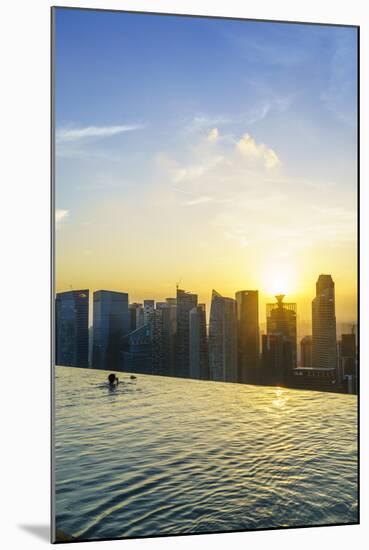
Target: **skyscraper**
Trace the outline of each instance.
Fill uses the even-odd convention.
[[[57,365],[81,367],[87,368],[89,365],[88,361],[89,349],[88,310],[89,308],[89,290],[73,290],[56,294],[55,311],[55,361]]]
[[[284,295],[276,295],[277,303],[271,304],[267,304],[267,334],[282,334],[287,340],[291,342],[291,346],[292,360],[291,364],[292,368],[296,368],[297,358],[297,334],[296,311],[296,303],[283,303]]]
[[[123,350],[121,357],[122,360],[121,365],[123,371],[132,372],[144,374],[153,374],[152,363],[152,342],[150,326],[148,325],[144,325],[131,332],[122,338]]]
[[[337,368],[337,349],[336,328],[335,305],[335,290],[333,281],[331,275],[327,275],[321,274],[316,284],[316,296],[312,302],[312,362],[314,368]]]
[[[149,323],[151,321],[155,307],[155,301],[153,300],[144,300],[144,307],[143,305],[144,313],[144,323],[145,325]]]
[[[182,377],[189,377],[189,353],[190,349],[189,347],[190,341],[189,314],[190,310],[197,306],[198,296],[196,295],[177,288],[176,305],[177,303],[177,320],[176,343],[176,356],[175,375]]]
[[[236,292],[238,331],[237,337],[238,341],[238,367],[239,381],[249,383],[259,383],[260,367],[259,321],[258,290],[245,290]]]
[[[128,293],[100,290],[93,293],[93,368],[98,369],[106,369],[119,370],[121,363],[121,340],[129,331]]]
[[[237,355],[237,319],[236,302],[234,299],[222,296],[213,289],[212,296],[209,326],[209,369],[210,379],[223,381],[234,382],[238,382]]]
[[[311,335],[307,335],[301,339],[300,345],[301,349],[301,367],[304,368],[312,368],[312,337]]]
[[[341,334],[341,340],[338,347],[339,351],[339,362],[340,378],[343,382],[345,390],[349,393],[357,393],[357,363],[356,340],[354,332],[347,334]]]
[[[156,308],[160,313],[159,317],[161,324],[160,336],[161,340],[160,350],[161,356],[161,362],[160,373],[167,376],[175,374],[175,350],[177,325],[176,320],[176,299],[168,299],[164,302],[156,302]]]
[[[205,304],[201,304],[190,310],[189,318],[190,326],[190,377],[200,379],[209,379],[209,373],[208,348],[206,326],[206,309]]]
[[[128,311],[129,309],[129,331],[131,332],[135,330],[136,330],[137,326],[136,316],[137,318],[136,309],[136,304],[129,304]]]
[[[261,379],[264,384],[269,385],[286,385],[292,371],[293,349],[293,342],[281,333],[270,333],[262,336],[262,375]]]

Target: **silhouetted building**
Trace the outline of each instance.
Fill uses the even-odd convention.
[[[91,324],[88,329],[88,366],[91,367],[92,367],[93,347],[93,327]]]
[[[238,376],[240,382],[249,383],[260,383],[260,356],[259,333],[259,315],[258,290],[246,290],[236,292],[238,327],[238,332],[237,336],[238,342]]]
[[[137,304],[136,313],[136,328],[140,328],[144,326],[144,312],[143,305],[141,304]]]
[[[144,320],[142,304],[138,303],[131,303],[133,304],[129,304],[129,331],[131,332],[144,325]]]
[[[293,343],[290,339],[280,333],[272,333],[270,334],[262,335],[262,371],[261,380],[264,385],[278,385],[283,386],[288,383],[288,379],[293,367],[294,354]]]
[[[209,367],[208,348],[206,326],[206,308],[205,304],[199,304],[198,306],[190,310],[189,318],[190,326],[190,377],[198,379],[209,379]]]
[[[128,293],[100,290],[93,293],[93,368],[98,369],[102,369],[119,370],[121,363],[121,340],[129,331]]]
[[[237,353],[237,319],[236,300],[222,296],[213,289],[212,296],[209,325],[209,372],[211,380],[234,382],[238,382]]]
[[[312,364],[314,369],[331,368],[337,369],[337,349],[336,328],[335,305],[335,293],[334,284],[331,275],[320,275],[316,284],[316,296],[312,302]]]
[[[144,300],[144,307],[143,305],[144,313],[144,325],[148,324],[151,320],[155,307],[155,301],[153,300]]]
[[[304,368],[312,368],[312,337],[313,336],[309,335],[302,338],[300,343],[301,351],[301,367]]]
[[[151,330],[149,325],[145,325],[141,327],[123,337],[121,341],[122,354],[121,363],[121,369],[127,372],[131,372],[145,374],[153,374],[152,355],[152,345]]]
[[[163,375],[175,375],[175,362],[176,340],[177,321],[176,310],[177,312],[176,303],[176,299],[168,299],[164,302],[158,302],[156,305],[156,309],[161,311],[160,316],[161,314],[161,363],[160,370]]]
[[[356,337],[354,331],[350,334],[342,334],[338,347],[339,351],[339,368],[340,378],[342,381],[344,388],[347,393],[353,394],[357,394],[357,362],[356,341]]]
[[[292,368],[296,367],[297,359],[297,334],[296,311],[296,303],[284,303],[283,301],[284,295],[276,295],[277,303],[271,304],[267,304],[267,334],[282,334],[291,344],[291,351],[292,355],[291,360]]]
[[[298,389],[322,391],[332,391],[337,392],[338,388],[337,369],[333,368],[324,368],[320,369],[314,368],[294,368],[289,378],[289,386]]]
[[[87,368],[89,365],[88,361],[89,349],[88,314],[89,306],[89,290],[73,290],[56,294],[55,309],[55,361],[57,365],[80,367]]]
[[[189,335],[190,331],[189,326],[189,314],[190,310],[197,306],[198,296],[196,295],[177,288],[177,295],[176,299],[177,315],[176,346],[176,356],[175,375],[182,377],[189,377]]]
[[[149,320],[149,325],[151,330],[152,350],[152,366],[153,374],[163,375],[168,374],[164,370],[164,338],[163,315],[163,309],[159,307],[153,310],[150,314]]]

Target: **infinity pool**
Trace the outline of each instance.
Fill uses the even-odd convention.
[[[255,529],[286,526],[316,525],[357,522],[357,397],[347,395],[139,375],[133,380],[126,374],[120,374],[121,384],[111,391],[106,384],[107,372],[56,366],[56,415],[55,438],[56,486],[56,528],[77,539],[113,538]]]

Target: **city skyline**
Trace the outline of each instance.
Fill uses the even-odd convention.
[[[356,29],[291,25],[280,23],[196,19],[172,17],[158,18],[141,14],[116,14],[60,10],[56,38],[56,182],[56,291],[74,288],[129,290],[133,301],[141,301],[146,297],[162,301],[178,281],[198,293],[199,301],[210,307],[211,295],[208,280],[225,297],[236,289],[259,288],[261,303],[268,303],[276,294],[283,293],[299,305],[300,319],[309,318],[311,289],[315,288],[315,272],[334,273],[336,285],[340,290],[336,305],[337,318],[343,322],[356,320],[357,300],[357,256],[356,59]],[[136,39],[144,31],[151,48]],[[174,45],[171,49],[164,48],[168,40]]]
[[[197,294],[176,287],[176,297],[167,297],[165,301],[157,302],[149,298],[140,303],[130,302],[128,293],[105,290],[93,292],[93,324],[87,337],[89,290],[75,290],[56,294],[56,364],[104,370],[109,370],[258,385],[272,385],[331,391],[356,391],[357,370],[356,355],[356,324],[338,332],[335,313],[335,284],[331,274],[320,274],[316,282],[316,294],[311,303],[311,326],[301,334],[297,327],[297,304],[284,301],[285,295],[275,295],[275,302],[266,304],[266,330],[262,329],[258,314],[258,291],[252,290],[235,291],[234,297],[223,296],[213,288],[210,310],[207,317],[205,304],[199,304]]]
[[[153,301],[158,304],[168,299],[174,299],[177,287],[173,287],[167,292],[160,293],[158,300],[152,297],[154,293],[137,298],[128,288],[88,288],[82,285],[79,289],[70,286],[68,289],[57,289],[55,294],[77,291],[82,288],[88,290],[91,296],[96,292],[102,291],[117,292],[128,294],[129,298],[129,305],[132,306],[139,304],[144,305],[144,302]],[[296,303],[298,307],[296,315],[298,328],[300,323],[304,325],[312,322],[311,302],[314,296],[316,283],[315,281],[310,295],[306,296],[306,306],[304,309],[304,316],[301,315],[300,304],[296,298],[296,295],[287,293],[283,295],[292,302]],[[259,325],[266,328],[267,320],[267,312],[268,304],[276,298],[280,293],[272,294],[263,293],[259,288],[249,288],[247,292],[257,292],[259,297],[258,302],[258,309]],[[210,291],[205,295],[209,298],[201,301],[201,295],[196,288],[187,290],[190,293],[196,293],[199,304],[203,304],[206,310],[206,314],[209,315],[211,306],[212,294],[213,290],[210,286]],[[346,318],[337,316],[337,324],[344,324],[357,323],[357,311],[355,311],[352,316]],[[92,326],[93,310],[93,299],[89,298],[89,318],[90,326]],[[244,289],[233,289],[227,294],[236,298],[236,294],[244,292],[248,285],[244,285]],[[337,301],[340,297],[339,294],[335,297],[336,303],[337,310]]]

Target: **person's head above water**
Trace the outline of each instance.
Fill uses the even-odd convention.
[[[110,384],[114,384],[115,380],[116,382],[116,377],[114,373],[110,373],[112,374],[109,374],[108,379]]]

